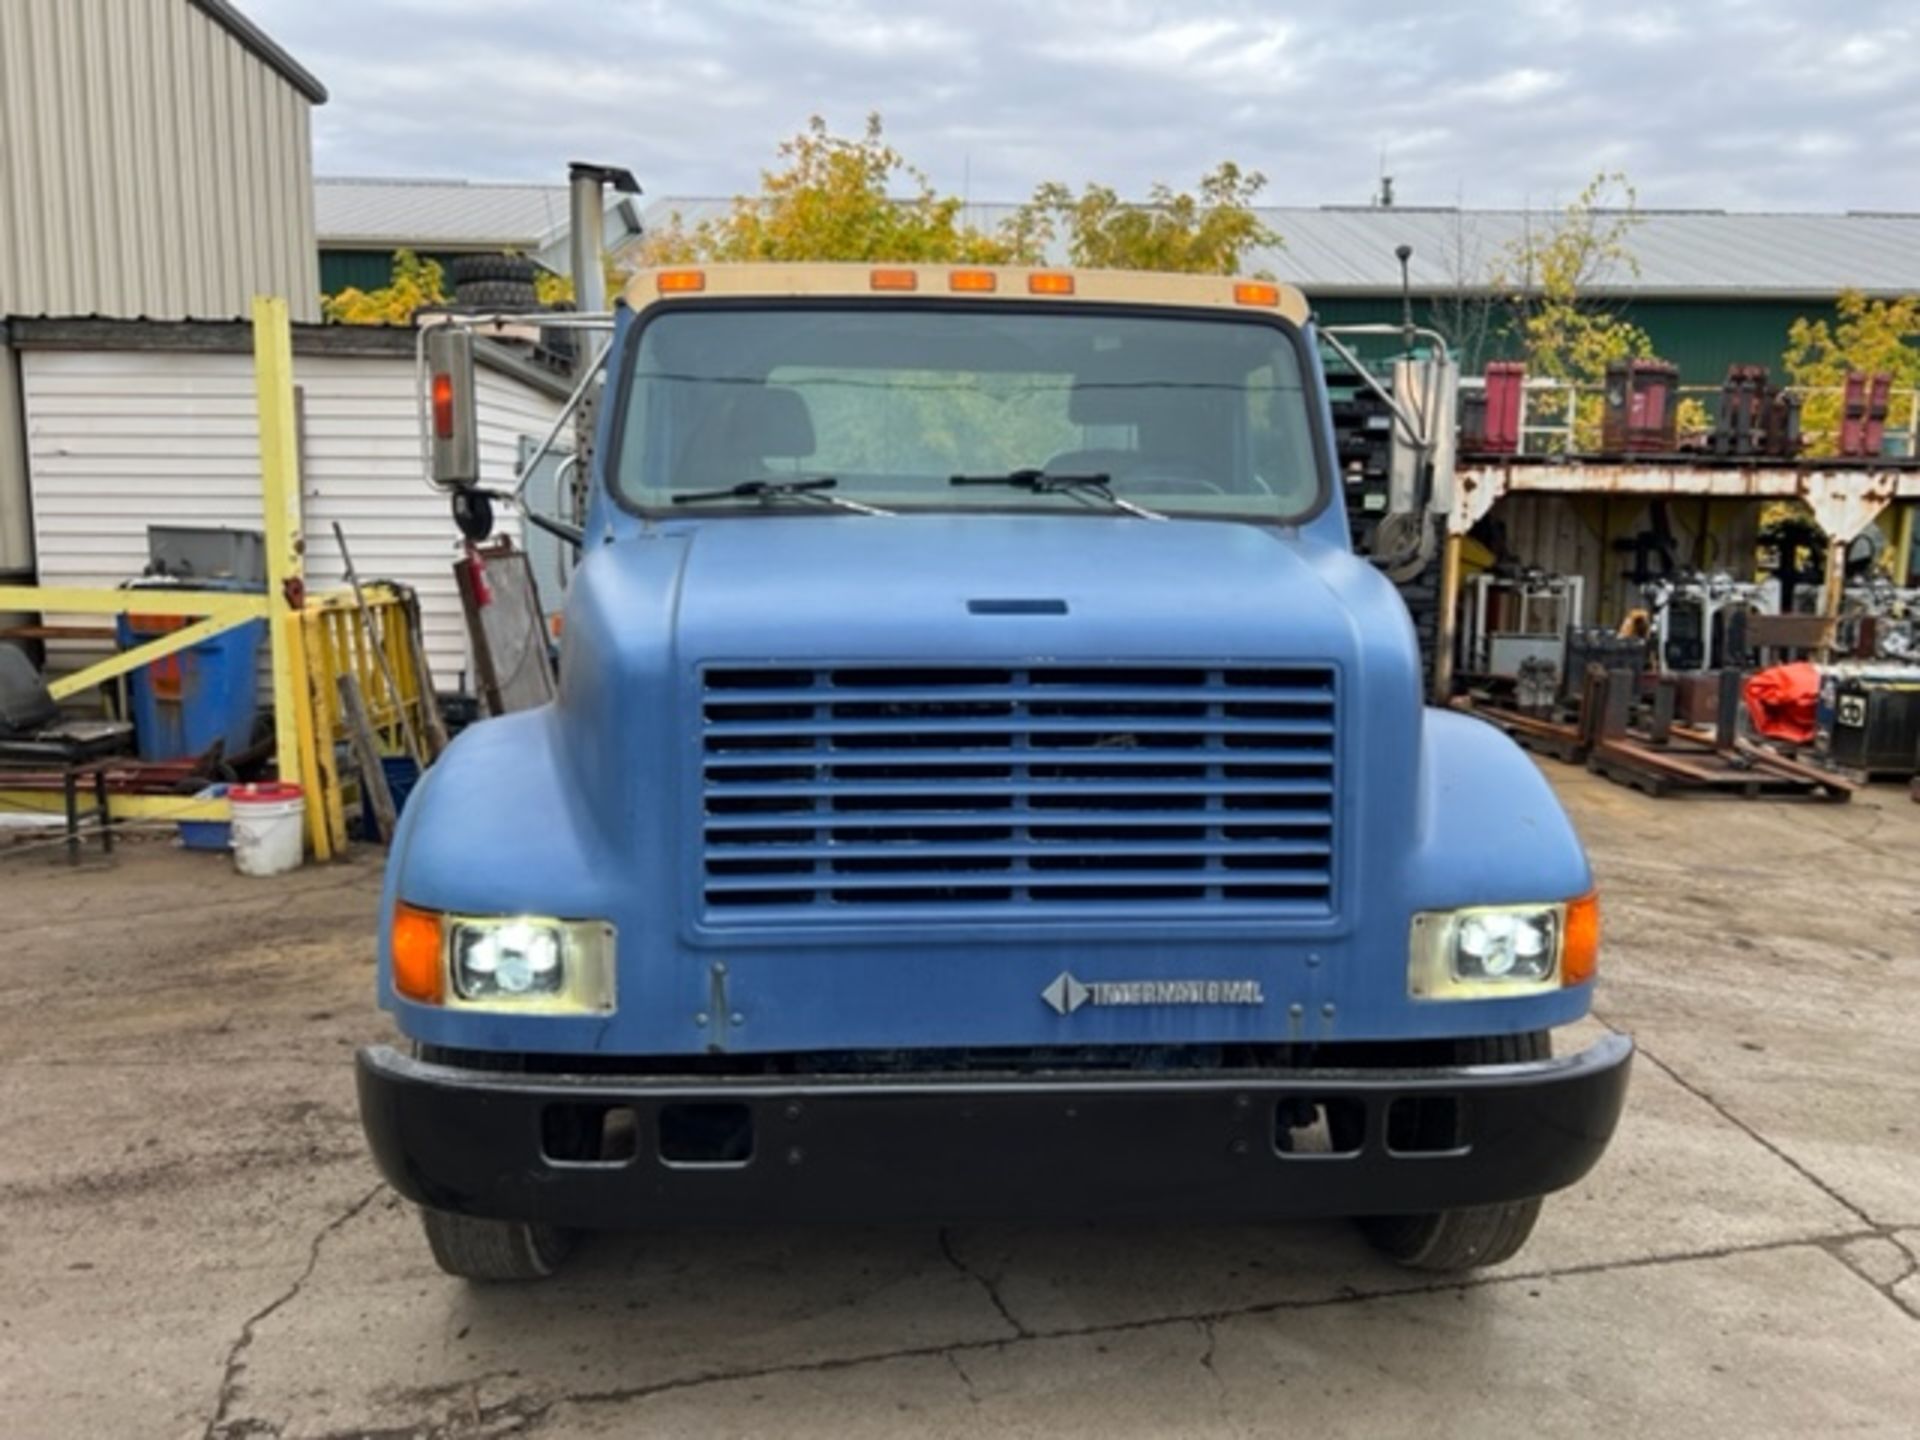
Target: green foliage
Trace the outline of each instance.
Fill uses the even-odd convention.
[[[1809,454],[1830,455],[1837,451],[1843,397],[1841,390],[1849,372],[1890,374],[1895,390],[1920,389],[1920,296],[1907,296],[1897,300],[1870,300],[1859,291],[1846,291],[1837,299],[1837,324],[1803,318],[1793,321],[1782,362],[1791,383],[1808,391],[1801,417]]]
[[[334,323],[370,325],[409,325],[416,309],[446,303],[445,279],[442,267],[435,260],[423,259],[410,250],[402,249],[394,254],[390,284],[367,292],[353,286],[322,299],[323,318]]]
[[[1252,207],[1266,179],[1227,160],[1201,177],[1196,192],[1177,192],[1163,183],[1152,186],[1145,204],[1125,202],[1111,187],[1090,183],[1077,196],[1064,184],[1048,181],[1037,188],[1031,201],[1001,230],[1002,239],[1020,256],[1036,258],[1064,233],[1067,257],[1075,267],[1217,274],[1238,274],[1249,250],[1280,246],[1282,237],[1262,221]]]

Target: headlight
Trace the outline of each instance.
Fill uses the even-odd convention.
[[[1478,907],[1417,913],[1413,918],[1408,973],[1409,994],[1418,999],[1464,999],[1535,994],[1590,980],[1597,964],[1598,930],[1597,897],[1591,894],[1567,903]]]
[[[557,1014],[608,1013],[615,1009],[614,929],[608,924],[533,916],[475,916],[442,914],[402,905],[396,909],[391,943],[395,989],[408,998],[458,1009]]]

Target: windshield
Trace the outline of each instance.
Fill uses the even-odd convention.
[[[630,376],[614,478],[622,499],[645,509],[667,509],[676,495],[727,490],[751,482],[833,480],[831,495],[890,510],[987,509],[1114,514],[1095,486],[1161,515],[1223,515],[1294,521],[1315,508],[1322,491],[1294,332],[1262,319],[1033,307],[849,305],[667,309],[644,324]],[[778,484],[749,490],[752,500],[823,510]],[[1032,485],[1020,472],[1037,472],[1082,483]]]

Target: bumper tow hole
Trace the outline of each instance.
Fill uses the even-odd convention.
[[[1395,1098],[1387,1109],[1386,1142],[1389,1152],[1398,1155],[1461,1154],[1468,1150],[1463,1103],[1457,1096],[1429,1096]]]
[[[637,1157],[639,1145],[638,1113],[630,1106],[602,1104],[557,1104],[546,1107],[542,1117],[542,1150],[547,1161],[563,1164],[588,1165],[625,1165]]]
[[[1366,1110],[1363,1102],[1353,1097],[1295,1097],[1280,1098],[1275,1111],[1275,1148],[1282,1156],[1307,1158],[1349,1156],[1359,1153],[1365,1140]]]
[[[688,1166],[742,1166],[749,1162],[753,1153],[753,1114],[747,1105],[734,1103],[678,1103],[663,1105],[658,1114],[660,1158],[665,1164]]]

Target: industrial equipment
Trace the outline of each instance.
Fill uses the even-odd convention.
[[[1551,575],[1533,568],[1510,574],[1485,572],[1474,577],[1468,587],[1467,618],[1461,632],[1461,668],[1467,674],[1517,680],[1528,661],[1550,665],[1555,686],[1565,672],[1567,636],[1583,619],[1584,581],[1579,575]]]
[[[1609,362],[1605,370],[1601,452],[1610,455],[1673,452],[1676,448],[1678,367],[1660,359],[1630,358]]]
[[[1920,666],[1840,665],[1824,670],[1816,716],[1816,748],[1825,759],[1840,768],[1872,775],[1906,776],[1915,773],[1916,756],[1920,749]]]
[[[1651,620],[1655,668],[1662,673],[1700,672],[1748,663],[1745,618],[1753,614],[1772,614],[1778,610],[1777,589],[1771,582],[1742,581],[1725,572],[1705,573],[1689,572],[1672,579],[1653,579],[1641,588]]]

